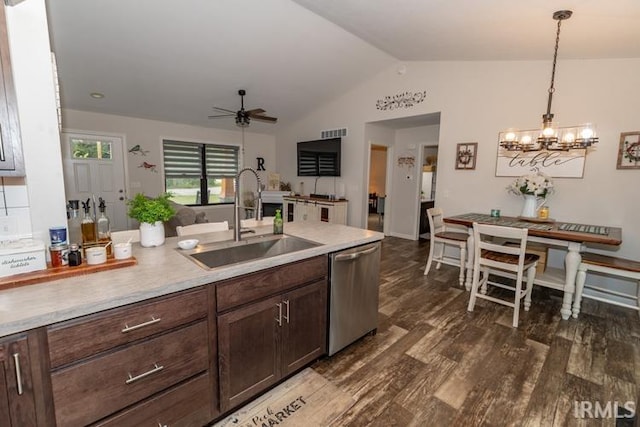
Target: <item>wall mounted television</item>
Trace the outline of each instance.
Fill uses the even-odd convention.
[[[330,138],[326,139],[300,142],[297,143],[297,166],[298,176],[341,176],[341,138]]]

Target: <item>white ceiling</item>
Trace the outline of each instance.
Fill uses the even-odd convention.
[[[239,110],[238,89],[246,89],[245,108],[265,108],[267,115],[279,117],[279,125],[290,123],[392,64],[413,60],[489,60],[552,59],[556,25],[551,16],[557,9],[572,9],[575,16],[562,24],[559,58],[587,58],[640,57],[640,0],[565,0],[560,6],[556,0],[519,1],[509,0],[262,0],[137,0],[119,4],[97,0],[46,0],[53,48],[56,53],[64,108],[115,114],[203,126],[236,129],[232,118],[209,120],[213,106]],[[280,126],[251,121],[251,131],[271,134]],[[92,92],[105,93],[105,99],[97,100],[88,96]]]

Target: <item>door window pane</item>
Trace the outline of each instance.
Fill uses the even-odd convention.
[[[107,141],[95,139],[91,139],[71,138],[70,142],[71,144],[71,151],[73,159],[91,159],[112,160],[112,145],[110,141]]]

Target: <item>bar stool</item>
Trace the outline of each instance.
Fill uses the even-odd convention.
[[[511,307],[514,309],[512,326],[517,328],[519,319],[520,300],[524,298],[524,310],[528,311],[531,301],[531,293],[536,272],[536,267],[540,256],[526,252],[528,229],[473,223],[474,243],[474,266],[471,292],[467,310],[473,312],[476,298],[480,298]],[[513,302],[486,294],[487,284],[515,292]],[[511,278],[515,275],[515,285],[512,286],[489,280],[489,274]],[[497,239],[513,241],[514,245],[504,245],[499,243]],[[524,274],[526,270],[526,289],[522,288]],[[481,288],[481,292],[477,291]]]
[[[442,209],[438,208],[429,208],[427,212],[430,228],[430,244],[429,253],[426,266],[423,275],[427,275],[433,262],[436,261],[436,269],[439,269],[442,263],[455,266],[459,266],[460,270],[459,277],[460,286],[464,286],[465,272],[465,266],[468,234],[462,232],[450,231],[443,220],[444,215]],[[458,247],[460,254],[460,259],[449,258],[445,256],[445,245],[450,245]],[[437,245],[439,249],[437,254],[434,252]]]
[[[636,310],[640,313],[640,262],[609,256],[601,255],[593,253],[583,253],[581,262],[578,268],[576,279],[576,287],[574,305],[573,303],[572,317],[577,318],[580,311],[584,288],[592,289],[604,294],[622,297],[635,300],[636,304],[632,305],[617,301],[596,296],[584,296],[592,299]],[[594,286],[585,286],[586,273],[590,271],[597,272],[608,275],[634,280],[636,284],[636,296],[621,293]]]

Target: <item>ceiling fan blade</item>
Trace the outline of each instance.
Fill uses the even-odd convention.
[[[208,116],[209,119],[217,118],[232,117],[236,115],[236,113],[232,113],[232,114],[212,115]]]
[[[237,112],[235,111],[219,107],[215,107],[211,107],[216,110],[230,113],[234,114]]]
[[[250,118],[256,120],[274,123],[277,122],[277,118],[263,115],[249,115]]]
[[[247,110],[246,113],[250,115],[262,114],[265,113],[265,110],[260,108],[256,108],[258,109]]]

